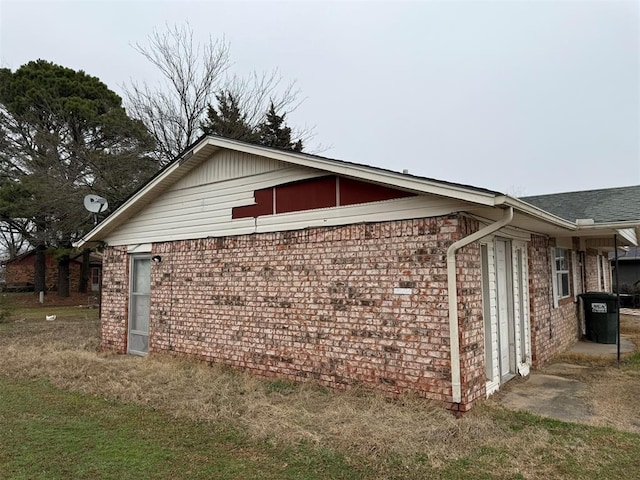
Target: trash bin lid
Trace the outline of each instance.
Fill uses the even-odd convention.
[[[580,297],[585,299],[594,300],[600,299],[603,300],[617,300],[617,295],[606,292],[587,292],[577,295]]]

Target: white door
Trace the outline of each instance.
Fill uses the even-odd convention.
[[[511,269],[511,246],[508,240],[500,239],[496,239],[495,244],[496,285],[498,332],[499,371],[501,380],[506,380],[511,376],[515,374],[515,351],[513,301],[513,289]]]
[[[149,345],[149,325],[151,272],[150,267],[151,261],[149,255],[143,256],[131,256],[131,264],[129,318],[128,353],[139,355],[144,355],[148,353]]]

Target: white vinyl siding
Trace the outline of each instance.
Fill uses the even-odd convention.
[[[236,151],[224,150],[199,166],[187,175],[176,182],[170,190],[177,190],[183,188],[188,188],[228,180],[256,175],[272,171],[291,168],[291,165],[280,161]],[[302,170],[312,170],[310,169],[299,168]]]
[[[423,195],[370,203],[261,216],[257,218],[232,218],[232,208],[255,204],[254,191],[282,184],[322,176],[324,172],[302,167],[293,167],[268,170],[279,166],[267,159],[261,167],[266,171],[257,174],[255,168],[233,171],[237,173],[251,173],[243,177],[226,179],[210,183],[198,184],[196,179],[211,180],[215,177],[211,169],[203,165],[195,169],[171,188],[105,239],[108,245],[131,245],[167,241],[291,230],[317,226],[332,226],[373,221],[384,221],[445,215],[463,209],[468,205],[461,201],[429,195]],[[219,163],[221,176],[229,174],[231,167],[222,168],[227,161],[220,162],[217,155],[209,161]],[[251,161],[259,163],[259,159]]]

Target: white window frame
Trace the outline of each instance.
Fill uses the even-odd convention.
[[[571,264],[570,259],[571,257],[569,248],[556,247],[552,249],[553,255],[552,262],[552,266],[554,302],[554,307],[558,306],[558,300],[571,297]],[[562,287],[563,283],[562,279],[566,275],[566,280],[567,292],[562,291]],[[564,260],[564,266],[562,263]]]
[[[571,296],[571,265],[569,249],[556,247],[554,260],[557,292],[558,300],[562,300],[563,298],[567,298]],[[562,285],[564,285],[562,278],[566,276],[567,291],[566,292],[562,290]],[[564,262],[563,266],[560,262]]]

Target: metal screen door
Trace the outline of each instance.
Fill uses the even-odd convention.
[[[504,380],[515,373],[515,347],[513,303],[513,287],[511,257],[511,247],[510,242],[500,239],[496,239],[495,246],[496,277],[498,328],[500,376]]]
[[[150,301],[150,267],[151,261],[149,256],[131,256],[131,263],[130,293],[129,312],[129,330],[128,353],[140,355],[147,355],[149,347],[149,323]]]

